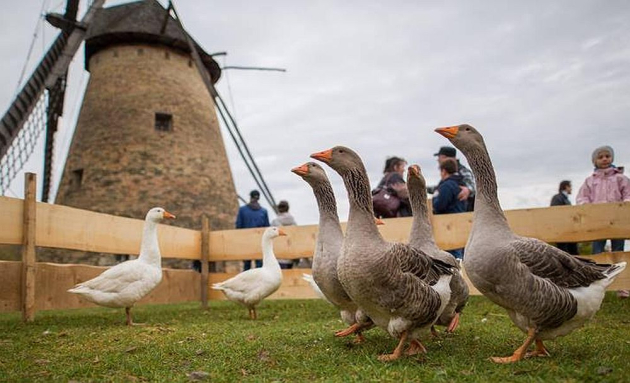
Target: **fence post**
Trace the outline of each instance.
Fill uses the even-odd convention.
[[[23,213],[23,229],[22,252],[22,317],[24,322],[33,322],[35,314],[35,300],[36,256],[35,252],[36,242],[36,174],[32,173],[25,173],[25,191]]]
[[[204,214],[202,217],[201,248],[201,303],[204,310],[208,308],[208,296],[209,268],[209,237],[210,229],[208,216]]]

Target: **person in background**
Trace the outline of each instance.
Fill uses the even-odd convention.
[[[474,211],[474,202],[476,191],[476,187],[474,177],[471,171],[463,165],[461,163],[456,157],[457,152],[455,148],[448,146],[444,146],[439,148],[439,151],[433,155],[437,156],[437,160],[439,164],[448,159],[456,161],[458,174],[462,176],[460,183],[460,192],[458,195],[458,199],[466,202],[467,210],[465,211]],[[436,187],[430,187],[426,189],[432,194]]]
[[[559,183],[559,190],[558,194],[554,195],[551,200],[550,206],[554,206],[571,205],[571,201],[569,200],[569,196],[572,192],[572,188],[571,181],[564,180]],[[578,255],[578,249],[576,243],[562,243],[560,242],[555,244],[558,248],[572,255]]]
[[[260,194],[258,190],[252,190],[250,193],[250,202],[246,205],[240,207],[237,215],[236,226],[237,229],[249,228],[266,227],[270,226],[267,210],[260,205],[259,202]],[[245,271],[251,268],[251,260],[245,260],[243,266]],[[256,260],[255,267],[262,267],[262,260]]]
[[[277,207],[278,213],[275,219],[271,222],[271,226],[293,226],[297,224],[293,216],[289,212],[289,202],[283,200],[278,203]],[[279,264],[282,269],[291,269],[294,263],[292,260],[278,259]]]
[[[446,214],[466,212],[466,202],[459,199],[460,188],[460,184],[462,180],[462,176],[457,171],[457,162],[453,159],[446,159],[440,163],[440,174],[441,180],[436,189],[432,200],[433,210],[433,214]],[[463,259],[464,253],[464,249],[455,249],[447,251],[458,259]]]
[[[614,158],[614,152],[612,147],[608,146],[602,146],[595,149],[592,154],[592,161],[595,168],[593,173],[584,182],[580,189],[576,199],[577,204],[617,202],[630,201],[630,179],[624,175],[622,169],[618,168],[613,164]],[[607,240],[605,239],[592,242],[592,253],[597,254],[603,252]],[[613,252],[624,251],[624,239],[611,239],[611,249]],[[630,294],[629,290],[619,290],[618,297],[627,298]]]
[[[391,194],[397,197],[400,201],[400,205],[394,216],[388,216],[380,215],[375,210],[375,214],[381,218],[403,217],[407,217],[412,215],[409,199],[408,189],[403,176],[406,169],[407,163],[403,158],[394,156],[386,159],[384,170],[384,175],[377,187],[371,192],[373,194],[380,189],[387,188]]]

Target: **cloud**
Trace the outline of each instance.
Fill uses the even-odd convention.
[[[432,131],[435,127],[467,122],[477,127],[484,135],[496,169],[503,208],[546,206],[561,179],[573,179],[575,191],[591,170],[590,153],[595,146],[611,143],[617,150],[617,164],[630,162],[630,135],[626,134],[630,113],[630,24],[630,3],[610,0],[602,4],[586,0],[549,2],[460,1],[430,2],[323,1],[303,3],[284,1],[253,2],[239,1],[177,2],[177,9],[191,35],[209,52],[226,51],[225,65],[286,67],[287,73],[226,71],[217,87],[236,116],[244,136],[276,199],[288,199],[298,223],[316,223],[317,211],[310,187],[288,170],[308,160],[308,154],[339,144],[350,146],[363,156],[373,186],[378,182],[386,156],[399,154],[410,163],[419,163],[431,183],[438,181],[434,152],[447,141]],[[14,2],[1,18],[4,32],[0,47],[6,67],[1,76],[5,88],[0,94],[0,101],[7,106],[21,62],[15,57],[25,57],[37,8],[24,2]],[[237,189],[243,197],[255,186],[227,133],[223,132]],[[343,219],[347,216],[347,202],[341,181],[330,171]]]

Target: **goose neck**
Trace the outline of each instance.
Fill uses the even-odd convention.
[[[273,239],[263,236],[261,247],[262,247],[263,259],[263,263],[262,267],[269,268],[276,268],[281,269],[273,251]]]
[[[499,203],[497,185],[495,172],[490,158],[486,148],[483,146],[478,148],[476,147],[468,152],[466,156],[471,167],[477,184],[477,188],[473,218],[473,226],[478,225],[485,225],[492,224],[494,229],[505,228],[509,229],[508,224],[503,211]]]
[[[320,219],[320,224],[322,224],[322,220],[330,221],[330,219],[338,221],[338,217],[336,201],[332,187],[329,183],[313,186],[313,190],[318,206],[319,213]]]
[[[343,180],[348,193],[349,201],[350,205],[347,229],[347,237],[352,239],[355,235],[360,237],[369,236],[382,240],[382,237],[374,221],[374,216],[371,193],[368,178],[365,170],[363,166],[353,169],[351,169],[344,174]]]
[[[410,202],[413,214],[412,224],[409,243],[413,247],[417,248],[422,245],[435,245],[431,221],[430,220],[430,212],[427,204],[426,189],[421,187],[414,187],[412,183],[408,183]]]
[[[161,256],[159,248],[158,238],[157,233],[157,225],[154,221],[147,220],[144,224],[143,233],[140,251],[139,259],[152,264],[161,265]]]

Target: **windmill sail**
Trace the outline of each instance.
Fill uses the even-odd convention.
[[[57,118],[61,115],[68,67],[83,40],[88,25],[97,9],[102,7],[104,0],[95,0],[79,23],[75,21],[79,0],[69,0],[65,15],[48,18],[57,21],[62,30],[6,112],[0,121],[0,194],[5,194],[12,180],[29,158],[42,131],[47,129],[44,180],[45,185],[43,200],[47,200],[50,180],[53,143],[52,139],[57,126]]]

